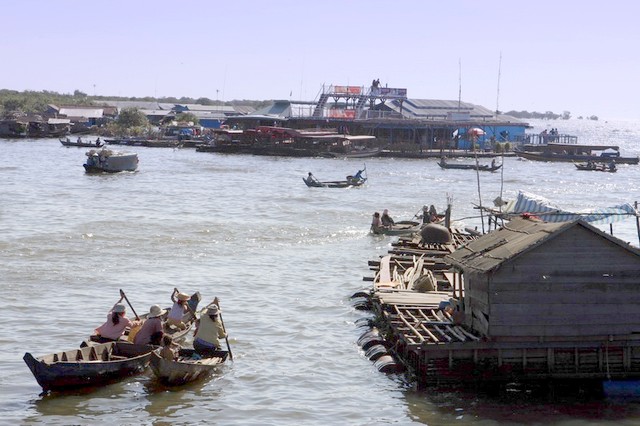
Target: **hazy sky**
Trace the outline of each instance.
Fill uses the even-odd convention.
[[[596,115],[603,119],[640,117],[640,3],[628,0],[536,1],[509,0],[461,1],[294,0],[246,1],[184,0],[180,1],[102,0],[5,0],[0,3],[3,18],[0,27],[0,88],[19,90],[50,90],[68,94],[77,89],[92,95],[203,97],[222,100],[245,99],[275,99],[314,100],[325,84],[368,86],[375,77],[388,87],[407,88],[409,98],[458,100],[459,87],[463,101],[482,105],[492,110],[570,111],[574,117]]]

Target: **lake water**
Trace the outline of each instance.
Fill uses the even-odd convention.
[[[417,391],[401,377],[388,377],[376,371],[355,343],[363,331],[354,322],[368,314],[352,308],[350,295],[369,286],[361,277],[371,275],[366,262],[387,253],[393,238],[368,234],[372,212],[387,208],[395,219],[411,219],[425,203],[444,209],[448,195],[453,198],[453,216],[462,226],[479,226],[476,172],[440,169],[434,160],[366,159],[367,185],[352,189],[307,188],[301,179],[310,171],[321,180],[339,180],[363,167],[362,160],[280,158],[199,153],[191,149],[132,148],[140,158],[139,172],[110,175],[86,175],[82,167],[87,149],[63,148],[57,140],[0,141],[0,283],[5,301],[0,316],[0,424],[239,424],[248,425],[483,424],[525,423],[588,424],[640,424],[640,400],[582,398],[556,401],[532,398],[526,393],[495,397],[450,390]],[[99,325],[123,288],[137,313],[147,312],[151,304],[169,305],[173,287],[188,293],[200,291],[205,303],[219,296],[234,358],[209,380],[173,390],[162,389],[146,374],[88,392],[40,396],[41,389],[22,360],[25,351],[37,356],[75,347]],[[481,174],[480,189],[483,205],[490,205],[497,196],[512,200],[520,189],[544,196],[563,209],[577,210],[639,201],[640,166],[620,165],[617,173],[580,172],[568,163],[534,163],[506,157],[502,173]],[[581,143],[619,144],[623,155],[640,155],[640,123],[571,120],[567,121],[532,121],[532,133],[556,126],[561,133],[578,135]],[[638,246],[638,235],[634,219],[614,224],[615,235]]]

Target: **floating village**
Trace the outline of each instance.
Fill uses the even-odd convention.
[[[451,222],[451,206],[440,214],[425,206],[419,221],[390,222],[375,216],[371,232],[395,238],[387,254],[369,261],[371,275],[363,278],[372,286],[351,296],[354,308],[371,313],[356,324],[362,330],[358,345],[381,373],[405,374],[421,386],[456,384],[568,381],[587,381],[610,384],[640,379],[640,289],[640,250],[594,226],[632,218],[640,231],[637,203],[577,213],[559,209],[537,196],[521,192],[516,200],[508,202],[497,199],[494,206],[481,208],[487,229],[459,229]],[[574,163],[577,171],[616,173],[618,164],[638,164],[638,157],[623,156],[617,145],[582,145],[575,136],[556,133],[531,134],[527,123],[480,106],[458,101],[411,99],[406,89],[383,87],[376,81],[370,86],[331,85],[323,87],[314,101],[276,101],[261,110],[241,110],[228,106],[183,105],[116,101],[93,107],[51,107],[49,118],[14,117],[0,122],[0,137],[56,137],[63,146],[87,148],[85,170],[91,173],[135,171],[140,161],[136,153],[118,151],[107,144],[135,150],[135,146],[189,148],[205,153],[341,158],[393,157],[439,159],[439,167],[494,172],[500,169],[503,156],[516,156],[532,161],[558,161]],[[131,351],[114,342],[98,347],[92,345],[38,359],[24,355],[43,389],[82,384],[77,371],[54,368],[56,364],[80,359],[93,361],[137,358],[158,350],[152,347]],[[100,127],[126,108],[136,108],[161,130],[160,135],[136,137],[100,134]],[[366,172],[330,181],[303,176],[304,183],[311,188],[353,188],[367,184]],[[198,118],[198,124],[176,122],[174,118],[185,111]],[[175,374],[175,366],[168,369],[176,381],[185,381],[193,367]],[[214,364],[222,362],[232,350],[213,354]],[[133,372],[116,368],[108,373],[111,379]],[[150,354],[136,369],[152,358]]]

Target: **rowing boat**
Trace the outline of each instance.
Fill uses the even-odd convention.
[[[336,188],[340,188],[357,187],[361,186],[368,180],[364,177],[356,179],[354,178],[342,181],[319,181],[311,177],[307,177],[302,179],[308,187],[315,187]]]
[[[141,373],[149,366],[151,354],[156,347],[148,345],[137,345],[126,342],[109,342],[45,355],[37,358],[27,351],[23,358],[25,362],[42,388],[44,392],[69,389],[80,387],[101,385],[116,381],[129,376]]]
[[[161,383],[170,386],[182,385],[208,376],[215,371],[220,364],[224,363],[228,355],[228,351],[217,351],[210,357],[201,357],[192,349],[180,349],[178,358],[174,360],[167,360],[159,355],[160,350],[152,351],[150,363],[153,373]]]

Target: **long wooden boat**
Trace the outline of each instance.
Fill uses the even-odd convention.
[[[202,358],[195,354],[194,349],[180,349],[177,360],[167,360],[161,357],[158,349],[152,353],[150,362],[153,373],[161,383],[170,386],[182,385],[208,376],[215,371],[220,364],[224,363],[228,355],[228,351],[216,351],[213,356]]]
[[[411,221],[399,221],[394,224],[391,228],[385,227],[371,227],[371,231],[373,234],[386,235],[392,235],[396,236],[403,235],[410,235],[416,232],[419,232],[421,228],[421,224],[419,222]]]
[[[591,162],[608,163],[614,160],[616,164],[638,164],[640,161],[640,157],[624,157],[620,155],[618,146],[609,145],[554,144],[538,145],[524,145],[514,151],[517,156],[534,161],[561,162]]]
[[[366,182],[366,178],[355,179],[340,181],[320,181],[307,177],[303,178],[303,180],[308,187],[315,187],[336,188],[340,188],[357,187],[362,186]]]
[[[85,386],[101,385],[143,372],[149,365],[151,354],[155,347],[148,345],[136,345],[126,342],[111,342],[45,355],[37,358],[28,352],[24,355],[23,359],[44,391],[62,390]]]
[[[444,169],[460,169],[471,170],[488,171],[492,172],[496,171],[502,167],[502,164],[494,165],[466,164],[446,163],[448,162],[440,160],[438,163],[439,166]]]
[[[102,147],[105,143],[97,140],[92,142],[91,141],[83,142],[73,141],[68,138],[64,139],[60,138],[59,140],[60,142],[63,146],[72,147]]]

